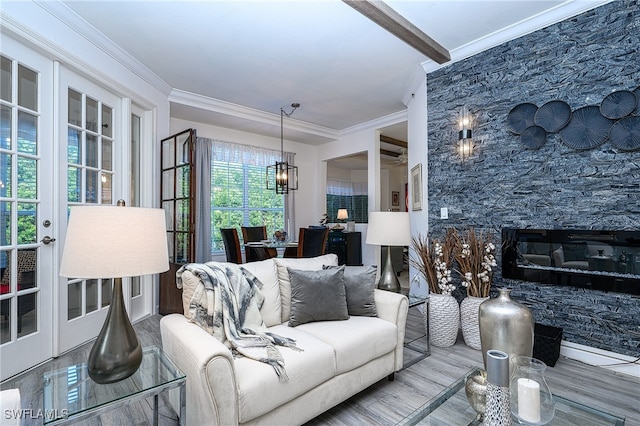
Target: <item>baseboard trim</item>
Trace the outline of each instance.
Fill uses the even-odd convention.
[[[627,374],[636,377],[640,377],[640,362],[637,358],[600,349],[565,341],[563,339],[560,354],[569,358],[583,362],[587,364],[597,366],[619,373]]]

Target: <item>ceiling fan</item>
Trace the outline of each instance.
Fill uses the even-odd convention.
[[[405,148],[401,148],[401,152],[395,160],[397,164],[405,164],[408,162],[408,158],[407,149]]]

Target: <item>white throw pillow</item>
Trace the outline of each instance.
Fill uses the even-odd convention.
[[[271,259],[261,261],[251,262],[239,265],[244,269],[251,273],[261,282],[263,286],[261,291],[265,299],[260,311],[261,315],[266,326],[269,327],[276,325],[281,324],[281,296],[277,270],[275,261]]]
[[[182,299],[184,315],[187,319],[191,319],[190,305],[194,296],[195,290],[200,283],[200,279],[188,270],[186,270],[181,274],[182,282]],[[193,301],[196,305],[200,306],[207,311],[208,307],[208,302],[203,292],[201,298]]]
[[[277,267],[278,278],[280,287],[280,292],[282,304],[281,317],[281,322],[288,322],[290,317],[291,293],[291,285],[289,275],[287,268],[310,271],[323,269],[324,264],[338,266],[338,259],[336,254],[327,254],[326,255],[310,258],[278,258],[275,260]]]

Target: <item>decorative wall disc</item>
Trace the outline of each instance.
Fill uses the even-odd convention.
[[[639,85],[633,92],[636,96],[636,98],[637,102],[636,107],[633,113],[633,115],[638,116],[640,116],[640,86]]]
[[[566,102],[559,100],[554,100],[544,104],[536,111],[534,119],[535,124],[541,127],[546,131],[550,133],[556,132],[564,128],[568,124],[571,119],[572,111],[571,113],[571,108]]]
[[[508,114],[507,121],[508,130],[515,134],[520,134],[527,128],[534,125],[534,117],[538,108],[535,104],[529,103],[523,103],[514,107]]]
[[[520,136],[521,142],[526,148],[532,150],[536,150],[542,147],[546,142],[546,131],[542,127],[538,126],[530,126],[524,130]]]
[[[624,90],[626,91],[619,91],[613,92],[606,96],[600,106],[600,111],[603,116],[610,119],[617,119],[622,118],[632,113],[636,109],[638,101],[637,101],[636,96],[633,92]]]
[[[609,135],[610,143],[616,148],[625,151],[634,151],[640,149],[640,116],[630,116],[621,119],[614,123],[610,130]]]
[[[601,114],[598,106],[587,106],[578,109],[573,112],[570,123],[560,131],[561,140],[567,146],[572,149],[581,150],[592,149],[604,143],[607,139],[613,121],[605,117]]]

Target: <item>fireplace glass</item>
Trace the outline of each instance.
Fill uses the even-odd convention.
[[[578,230],[556,230],[503,228],[502,233],[502,277],[550,284],[563,285],[634,294],[640,294],[640,231]]]

